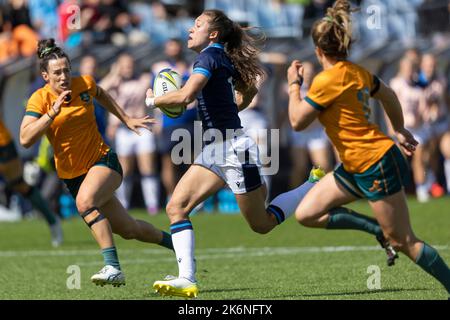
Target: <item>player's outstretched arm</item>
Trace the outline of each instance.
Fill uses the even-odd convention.
[[[418,143],[413,136],[408,130],[404,128],[404,119],[402,110],[401,105],[394,91],[385,84],[380,79],[380,86],[377,92],[372,96],[376,99],[380,101],[392,125],[392,127],[403,151],[408,155],[411,156],[414,152]]]
[[[139,119],[129,117],[124,111],[115,101],[105,90],[98,86],[97,87],[97,94],[96,98],[103,107],[115,116],[131,130],[140,135],[139,128],[144,128],[151,131],[150,126],[152,124],[156,121],[148,116],[143,118]]]
[[[163,95],[158,97],[154,97],[152,89],[148,89],[147,91],[146,106],[152,108],[156,107],[167,108],[178,108],[181,106],[186,106],[191,103],[195,100],[198,94],[208,82],[208,78],[204,75],[195,73],[191,75],[185,84],[181,89],[174,91],[169,92]]]

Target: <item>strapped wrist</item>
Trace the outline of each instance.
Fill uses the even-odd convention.
[[[147,107],[155,107],[155,97],[148,97],[145,99],[145,103]]]
[[[299,78],[295,80],[290,83],[289,84],[289,88],[292,85],[299,85],[301,87],[303,83],[303,77],[299,77]]]

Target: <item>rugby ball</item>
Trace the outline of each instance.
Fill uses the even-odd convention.
[[[162,69],[156,76],[153,83],[153,92],[155,97],[163,96],[166,93],[178,90],[181,88],[181,79],[180,75],[176,72],[170,69]],[[187,108],[184,106],[178,106],[180,107],[163,108],[159,107],[160,110],[170,118],[176,118],[182,115]]]

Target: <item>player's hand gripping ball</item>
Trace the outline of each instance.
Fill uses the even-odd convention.
[[[158,97],[170,92],[178,90],[181,88],[181,79],[180,75],[176,72],[170,69],[162,69],[156,76],[153,83],[153,89],[154,97]],[[185,106],[175,107],[166,108],[158,107],[162,112],[171,118],[177,118],[185,112],[186,108]]]

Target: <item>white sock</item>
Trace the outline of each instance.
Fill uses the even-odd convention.
[[[280,194],[274,199],[272,201],[269,206],[275,206],[281,209],[283,216],[281,217],[278,215],[282,214],[277,211],[273,212],[277,218],[280,224],[281,223],[293,214],[301,201],[305,196],[310,189],[315,185],[315,182],[306,181],[305,183],[294,189],[285,193]]]
[[[132,189],[133,179],[132,177],[124,177],[122,183],[116,191],[116,194],[118,199],[124,207],[126,209],[130,208],[129,207],[129,203]]]
[[[194,253],[195,241],[194,233],[192,229],[187,229],[174,233],[174,226],[177,225],[183,228],[183,225],[190,224],[190,221],[184,219],[184,221],[171,225],[172,235],[172,239],[173,245],[177,260],[179,269],[179,277],[183,277],[188,279],[193,282],[196,282],[195,275],[196,270],[195,269]]]
[[[159,182],[157,177],[153,175],[149,176],[143,176],[141,179],[141,184],[144,200],[147,208],[157,209],[159,206]]]
[[[447,187],[447,192],[450,193],[450,159],[446,159],[444,162],[444,169],[446,181]]]

